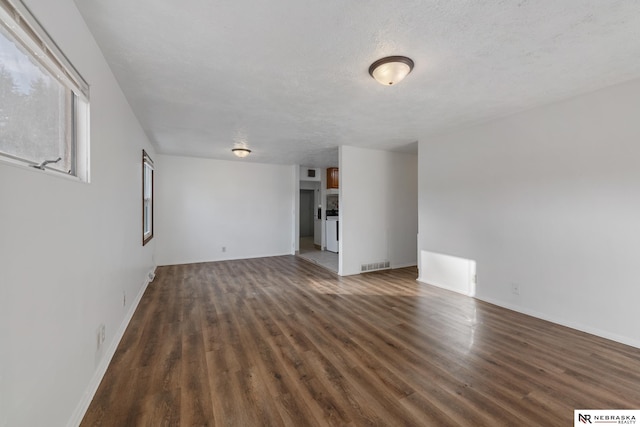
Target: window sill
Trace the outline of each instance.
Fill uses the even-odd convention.
[[[0,164],[5,165],[12,166],[20,169],[38,173],[75,182],[82,183],[88,183],[88,181],[83,180],[76,176],[64,173],[59,171],[48,169],[41,170],[33,167],[23,161],[13,159],[0,155]]]

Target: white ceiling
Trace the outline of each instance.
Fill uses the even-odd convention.
[[[392,150],[416,150],[416,140],[594,90],[640,76],[640,3],[636,0],[490,0],[476,1],[434,0],[358,1],[350,0],[75,0],[145,131],[160,153],[232,160],[231,147],[244,144],[254,152],[244,161],[319,166],[337,165],[337,146],[346,145]],[[367,75],[371,62],[388,55],[407,55],[415,61],[414,71],[398,86],[384,87]]]

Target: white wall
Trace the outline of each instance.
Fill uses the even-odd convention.
[[[475,287],[476,265],[475,261],[443,254],[421,250],[418,255],[418,266],[420,275],[417,280],[426,283],[456,292],[469,296],[475,296]]]
[[[222,160],[202,159],[160,155],[156,163],[158,171],[156,175],[157,253],[158,265],[164,265],[281,255],[294,253],[297,236],[294,240],[297,167]]]
[[[299,169],[299,177],[300,181],[308,181],[319,182],[321,181],[322,169],[320,168],[313,168],[305,167],[301,166]],[[314,177],[310,177],[309,175],[309,171],[313,171],[311,172],[315,175]]]
[[[640,81],[634,81],[560,103],[533,110],[491,123],[444,136],[421,140],[419,147],[419,249],[475,260],[477,264],[477,296],[485,300],[640,347],[640,322],[637,305],[640,298],[638,259],[640,249]],[[519,296],[512,292],[513,283],[519,286]]]
[[[385,261],[390,261],[392,268],[416,265],[417,203],[417,155],[343,146],[340,150],[340,241],[341,275],[360,274],[362,264]]]
[[[91,86],[91,184],[81,183],[27,168],[0,163],[0,329],[0,426],[60,426],[77,423],[101,376],[132,311],[134,302],[146,284],[146,276],[153,266],[154,240],[142,248],[141,201],[141,150],[153,151],[72,0],[26,0],[26,4]],[[106,340],[102,351],[96,352],[96,330],[102,322],[106,327]],[[123,307],[124,292],[128,300]]]

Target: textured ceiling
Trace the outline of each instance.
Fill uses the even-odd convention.
[[[636,0],[617,1],[593,0],[376,1],[314,0],[75,0],[147,134],[160,153],[232,160],[231,147],[244,144],[254,152],[246,161],[317,166],[337,165],[337,146],[346,145],[392,150],[416,150],[416,142],[430,136],[640,77],[640,3]],[[382,87],[367,74],[371,62],[388,55],[407,55],[415,61],[414,71],[398,86]]]

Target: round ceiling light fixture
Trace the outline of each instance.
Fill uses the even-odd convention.
[[[410,58],[403,56],[389,56],[375,61],[369,68],[369,74],[378,82],[386,86],[396,84],[405,78],[412,70],[414,66],[414,62]]]
[[[246,148],[234,148],[231,150],[237,157],[242,158],[244,158],[248,156],[251,152],[252,151]]]

